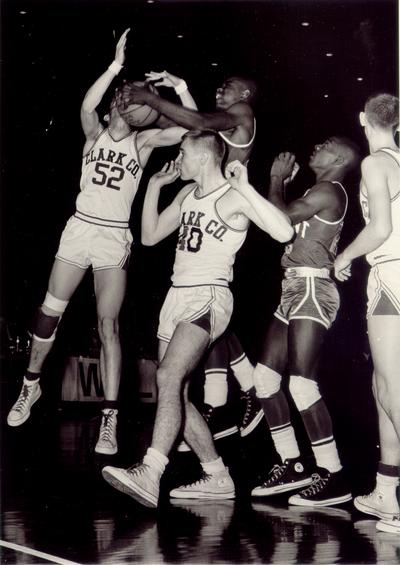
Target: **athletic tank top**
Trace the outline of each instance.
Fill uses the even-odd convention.
[[[228,182],[224,184],[205,196],[198,196],[198,188],[196,183],[184,199],[181,205],[181,219],[172,280],[174,286],[192,286],[214,284],[226,287],[233,277],[233,266],[236,253],[242,245],[247,235],[247,230],[236,230],[227,225],[220,217],[217,211],[219,199],[231,188]]]
[[[85,221],[111,227],[129,228],[129,221],[132,203],[136,193],[143,170],[141,165],[137,148],[137,132],[131,133],[119,141],[115,141],[111,136],[108,129],[104,129],[99,135],[90,151],[83,156],[80,186],[81,191],[76,199],[76,211],[75,216]]]
[[[307,220],[295,225],[296,237],[292,244],[287,245],[283,256],[281,262],[282,267],[286,268],[304,266],[316,268],[326,268],[331,269],[337,253],[337,247],[343,225],[343,221],[347,210],[348,198],[345,190],[341,183],[337,181],[332,181],[333,184],[337,184],[344,192],[346,199],[345,210],[341,218],[335,221],[331,221],[325,220],[316,215]]]
[[[398,190],[391,198],[392,232],[382,245],[366,256],[368,263],[373,266],[373,265],[394,260],[400,259],[400,181],[399,183]],[[360,200],[363,216],[367,225],[370,221],[369,214],[368,197],[360,189]],[[399,182],[400,180],[400,152],[387,148],[383,148],[379,150],[391,156],[397,163],[399,167]]]
[[[247,143],[243,144],[238,144],[233,142],[221,131],[218,132],[219,134],[228,146],[241,149],[245,149],[249,147],[253,142],[255,138],[256,132],[256,121],[254,117],[253,122],[253,133],[252,137]]]

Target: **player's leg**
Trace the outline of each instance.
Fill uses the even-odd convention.
[[[126,269],[115,269],[94,270],[94,284],[97,308],[99,338],[101,343],[100,362],[101,376],[104,393],[104,402],[99,437],[95,447],[95,452],[110,455],[114,454],[118,451],[116,432],[117,428],[118,396],[121,372],[121,349],[119,331],[119,314],[125,294],[127,277]]]
[[[285,394],[281,387],[282,375],[286,368],[288,356],[288,325],[278,318],[274,317],[268,329],[264,340],[262,354],[254,372],[254,384],[266,418],[276,450],[281,460],[280,464],[273,467],[262,484],[253,489],[252,496],[266,496],[295,489],[310,484],[310,478],[300,459],[300,453],[293,427],[291,423],[289,407]]]
[[[316,505],[320,506],[340,503],[351,499],[351,495],[343,476],[342,469],[332,429],[332,422],[325,403],[321,396],[317,380],[318,362],[321,349],[327,329],[323,324],[313,320],[301,319],[290,320],[288,339],[289,367],[290,378],[289,389],[295,403],[301,414],[312,448],[317,465],[320,469],[320,480],[305,490],[289,499],[289,503],[303,505]]]
[[[263,409],[257,397],[253,379],[254,367],[250,362],[238,338],[233,332],[228,332],[226,339],[229,352],[230,366],[240,386],[243,406],[243,410],[240,427],[240,434],[243,437],[251,433],[262,419],[263,415]]]
[[[227,406],[228,392],[228,385],[227,376],[229,361],[229,355],[227,343],[227,334],[225,333],[211,345],[210,349],[205,361],[204,405],[201,410],[201,414],[206,421],[215,440],[223,438],[238,432],[238,428],[234,416],[229,410],[229,406]]]
[[[374,367],[373,389],[378,413],[380,444],[380,458],[376,480],[376,487],[369,495],[355,497],[354,504],[360,511],[377,516],[384,520],[389,521],[400,512],[396,493],[399,483],[400,451],[400,372],[398,366],[398,346],[400,342],[400,316],[386,315],[374,315],[368,318],[368,333]]]
[[[128,469],[122,469],[111,467],[105,467],[102,472],[106,481],[116,488],[128,494],[146,506],[156,507],[158,503],[160,479],[168,462],[168,455],[176,439],[182,424],[182,389],[184,380],[198,364],[209,344],[210,336],[206,330],[192,323],[186,322],[180,322],[176,327],[159,366],[157,373],[158,398],[156,415],[151,445],[147,450],[142,463]],[[164,347],[159,352],[164,354]]]
[[[53,265],[44,302],[38,310],[34,325],[31,351],[28,366],[20,395],[8,415],[7,421],[10,426],[17,426],[25,422],[29,417],[31,408],[41,395],[41,391],[39,382],[43,364],[53,346],[56,335],[57,327],[61,318],[72,295],[84,276],[85,270],[74,265],[56,259]]]
[[[184,390],[185,420],[184,425],[184,436],[186,441],[199,458],[203,473],[199,480],[189,484],[183,485],[172,490],[169,495],[173,498],[228,499],[235,497],[235,486],[222,459],[216,452],[213,441],[213,437],[208,424],[204,418],[190,400],[188,393],[188,383],[186,383]]]

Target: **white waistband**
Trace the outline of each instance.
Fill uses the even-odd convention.
[[[92,224],[104,227],[108,227],[115,228],[125,229],[129,228],[129,221],[112,220],[108,219],[101,218],[89,215],[79,211],[80,210],[76,210],[74,216],[82,221]]]
[[[306,277],[314,277],[328,279],[330,278],[330,272],[328,268],[324,268],[320,269],[310,267],[306,267],[291,267],[286,269],[284,274],[285,278]]]

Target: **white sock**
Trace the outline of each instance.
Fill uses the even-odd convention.
[[[376,476],[376,484],[377,490],[378,490],[396,498],[396,490],[399,483],[399,477],[394,477],[382,474],[378,472]]]
[[[213,461],[204,463],[200,463],[203,469],[207,474],[212,475],[220,472],[224,470],[225,470],[225,466],[221,457],[219,457],[219,458]]]
[[[300,457],[300,453],[295,435],[293,426],[289,424],[282,429],[276,429],[278,430],[271,429],[271,435],[276,449],[283,463],[287,459],[294,459]]]
[[[253,384],[253,374],[254,368],[247,357],[244,352],[240,357],[234,360],[230,364],[231,368],[242,390],[246,392],[252,388]]]
[[[321,445],[316,445],[312,444],[312,448],[316,462],[318,467],[322,467],[332,473],[340,471],[342,468],[339,457],[335,441],[332,436],[332,440],[329,443]]]
[[[157,450],[151,447],[150,446],[147,450],[146,454],[143,459],[143,462],[156,472],[159,479],[164,471],[167,464],[168,464],[169,460],[166,456]]]
[[[228,394],[227,373],[227,369],[211,369],[205,371],[204,398],[204,403],[213,407],[217,407],[225,405],[227,401]]]

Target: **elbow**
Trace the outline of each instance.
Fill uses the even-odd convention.
[[[277,241],[281,243],[286,243],[293,239],[294,234],[294,230],[292,226],[291,225],[287,225],[280,230],[276,237]]]
[[[141,241],[142,245],[147,246],[154,246],[157,242],[154,237],[151,236],[151,234],[145,233],[142,232],[141,237]]]
[[[380,243],[381,244],[385,242],[391,234],[393,229],[391,224],[388,225],[380,226],[376,228],[376,236]]]

